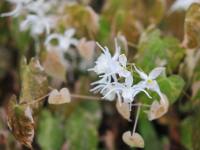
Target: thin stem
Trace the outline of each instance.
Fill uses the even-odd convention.
[[[135,133],[136,128],[139,117],[141,104],[140,106],[139,104],[138,108],[135,121],[133,128],[133,130],[132,134]]]
[[[39,102],[44,100],[45,98],[49,96],[49,93],[41,97],[30,102],[25,104],[26,105],[31,105]]]
[[[71,94],[71,97],[74,98],[82,99],[93,100],[100,100],[101,98],[93,96],[79,95],[75,94]]]
[[[139,107],[140,106],[145,107],[149,107],[151,106],[147,104],[143,104],[137,103],[136,104],[132,104],[132,106]]]

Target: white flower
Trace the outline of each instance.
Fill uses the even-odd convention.
[[[200,0],[176,0],[173,4],[170,9],[170,12],[173,12],[179,10],[186,10],[194,3],[200,3]]]
[[[108,89],[107,95],[106,93],[103,98],[105,98],[105,97],[113,92],[121,94],[122,99],[123,97],[123,102],[128,103],[130,103],[134,101],[135,96],[141,92],[143,92],[150,98],[151,98],[150,96],[144,88],[146,88],[140,84],[138,84],[134,85],[133,83],[133,79],[132,75],[129,75],[129,76],[125,78],[125,82],[124,83],[114,82],[112,84],[112,88],[110,88],[110,92]]]
[[[115,42],[115,54],[112,56],[110,53],[109,49],[106,47],[103,48],[100,44],[97,43],[97,44],[101,49],[103,52],[103,54],[101,54],[95,63],[96,65],[95,64],[94,68],[88,70],[96,72],[99,75],[103,74],[102,77],[115,76],[117,74],[119,74],[119,76],[125,77],[129,75],[131,73],[127,70],[126,69],[126,65],[127,59],[125,55],[120,55],[120,47]]]
[[[157,92],[159,96],[162,96],[162,94],[160,90],[159,86],[156,80],[156,78],[162,74],[165,70],[165,68],[163,67],[158,67],[152,70],[149,74],[149,75],[146,74],[142,71],[138,69],[137,68],[134,64],[134,66],[136,71],[139,75],[142,80],[138,85],[141,86],[143,86],[148,89],[153,91]]]
[[[55,3],[55,1],[51,0],[46,1],[44,0],[7,0],[10,2],[15,5],[15,9],[13,11],[6,13],[4,13],[0,16],[4,17],[9,16],[13,16],[15,17],[20,15],[24,12],[33,13],[37,15],[45,15],[52,7]]]
[[[13,16],[15,17],[20,15],[24,10],[27,4],[31,2],[33,0],[8,0],[9,2],[15,5],[15,9],[10,12],[5,13],[1,14],[2,17]]]
[[[75,29],[71,28],[72,29],[67,29],[64,34],[64,35],[57,33],[50,34],[47,38],[45,42],[45,44],[47,47],[48,50],[49,48],[53,47],[63,52],[69,51],[68,50],[71,45],[75,45],[73,46],[77,45],[78,42],[77,39],[73,38],[73,37],[75,33]],[[52,40],[55,40],[53,39],[58,40],[58,45],[54,46],[51,43]]]
[[[39,35],[45,32],[48,34],[50,33],[51,27],[52,29],[54,25],[54,21],[53,18],[45,16],[44,17],[42,16],[32,15],[28,15],[24,21],[22,23],[21,21],[20,27],[21,31],[24,31],[30,28],[31,34],[32,36]]]

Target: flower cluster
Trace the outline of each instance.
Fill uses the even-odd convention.
[[[51,29],[55,27],[55,17],[49,13],[56,4],[56,2],[52,0],[44,1],[46,0],[36,0],[38,1],[32,0],[10,0],[8,1],[14,5],[15,5],[15,9],[13,11],[6,13],[1,14],[2,17],[10,16],[17,17],[21,15],[25,16],[25,18],[20,24],[20,30],[23,31],[30,29],[31,35],[34,36],[39,35],[45,32],[48,34],[49,34]]]
[[[120,54],[120,48],[117,43],[116,41],[115,44],[115,54],[112,56],[108,48],[107,47],[103,47],[97,43],[97,44],[101,49],[104,52],[99,57],[95,63],[95,67],[88,70],[93,71],[101,78],[97,81],[92,83],[93,86],[95,86],[91,91],[96,93],[99,92],[103,95],[103,98],[111,101],[115,99],[117,96],[117,98],[121,104],[121,102],[128,103],[132,103],[134,100],[135,96],[141,92],[144,92],[150,99],[151,97],[147,91],[147,89],[156,92],[161,98],[162,100],[163,95],[156,80],[156,78],[160,75],[165,72],[165,68],[163,67],[158,67],[152,70],[148,75],[143,72],[136,67],[135,64],[129,64],[125,55],[126,54]],[[141,79],[141,81],[135,84],[134,85],[134,81],[132,73],[129,69],[132,65],[138,75]]]
[[[156,79],[160,75],[165,73],[165,67],[158,67],[154,69],[148,74],[145,73],[141,70],[137,68],[135,64],[131,64],[127,62],[127,59],[125,55],[120,53],[121,52],[120,48],[115,41],[115,52],[112,56],[108,48],[109,47],[103,47],[97,43],[103,52],[98,58],[93,68],[89,69],[89,71],[93,71],[101,78],[97,81],[90,84],[94,87],[90,90],[95,93],[100,93],[103,95],[103,99],[107,100],[112,101],[116,99],[118,100],[119,106],[122,105],[121,109],[127,109],[131,110],[132,106],[138,106],[138,110],[140,111],[140,106],[147,106],[150,108],[147,112],[149,120],[153,120],[159,118],[167,112],[168,108],[168,102],[167,98],[161,91]],[[158,100],[153,101],[152,105],[143,104],[139,102],[134,104],[136,95],[142,92],[146,94],[147,97],[152,98],[148,92],[149,91],[153,91],[158,94],[160,98],[160,102],[156,101]],[[137,73],[140,78],[139,82],[134,81],[133,74],[133,70]],[[126,133],[125,137],[123,135],[123,139],[131,139],[139,140],[134,137],[126,137],[126,135],[131,136]],[[135,122],[132,136],[136,135],[135,130],[138,117]],[[127,111],[122,110],[120,114],[124,112],[127,114]],[[129,143],[131,146],[130,141],[125,141],[125,143]],[[140,145],[135,145],[141,148],[141,142]],[[124,117],[128,120],[130,118]],[[123,105],[129,105],[126,107]],[[138,113],[137,117],[139,116],[139,112]],[[120,107],[118,108],[120,112]],[[136,141],[131,141],[134,143]],[[141,141],[141,136],[140,139]]]

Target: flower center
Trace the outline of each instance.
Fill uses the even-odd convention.
[[[147,81],[150,85],[153,81],[152,79],[148,79]]]

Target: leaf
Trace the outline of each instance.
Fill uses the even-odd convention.
[[[64,142],[64,138],[63,129],[61,126],[61,122],[60,117],[56,117],[51,114],[52,113],[47,110],[43,109],[39,118],[39,122],[37,132],[37,141],[43,150],[60,150],[62,145]]]
[[[129,106],[129,104],[125,103],[119,104],[118,100],[116,103],[116,106],[117,110],[122,117],[129,121],[131,121],[130,116],[131,116],[131,112]]]
[[[148,118],[149,120],[153,120],[161,117],[168,111],[169,103],[167,97],[163,94],[160,100],[160,102],[156,101],[157,100],[153,101],[153,103],[151,105],[150,109],[148,113]]]
[[[78,149],[87,150],[95,150],[97,149],[98,141],[98,133],[97,131],[100,119],[100,108],[98,103],[96,102],[92,102],[86,101],[88,102],[82,102],[75,110],[71,115],[66,122],[66,127],[65,125],[66,132],[66,136],[68,141],[69,147],[70,150],[80,150]]]
[[[63,88],[59,91],[56,89],[52,90],[49,96],[48,100],[49,104],[60,104],[69,103],[71,100],[71,96],[69,90],[67,88]]]
[[[155,129],[154,128],[152,123],[147,120],[147,118],[141,115],[140,114],[139,123],[138,127],[141,134],[142,135],[145,142],[145,146],[144,150],[159,150],[163,149],[161,142],[161,141],[158,137]]]
[[[138,52],[136,58],[136,64],[146,72],[149,72],[156,67],[161,66],[166,66],[167,68],[167,72],[170,73],[177,69],[183,57],[184,57],[185,49],[181,48],[179,42],[176,38],[172,37],[166,37],[162,38],[161,35],[160,30],[152,28],[149,28],[141,35],[138,47]]]
[[[199,117],[200,113],[199,109],[200,111],[200,105],[198,105],[198,109],[197,107],[195,114],[193,116],[192,123],[191,121],[192,129],[192,146],[193,150],[199,150],[200,148],[200,141],[199,143],[200,136],[200,132],[199,127],[200,121]]]
[[[188,47],[189,48],[199,48],[200,46],[200,21],[199,23],[200,15],[200,4],[194,3],[196,4],[191,5],[191,6],[188,10],[186,14],[184,28],[185,35],[184,38],[184,45]]]
[[[166,95],[171,105],[172,104],[179,98],[179,97],[182,91],[185,84],[184,80],[179,76],[177,75],[173,75],[169,77],[163,77],[158,79],[158,83],[162,92]]]
[[[30,148],[32,148],[32,143],[34,135],[34,121],[32,115],[32,111],[30,107],[29,106],[17,104],[16,95],[12,96],[10,100],[7,108],[8,124],[9,128],[17,140],[22,144]]]
[[[80,37],[86,37],[93,38],[96,34],[99,28],[99,17],[94,10],[90,7],[86,7],[82,5],[76,4],[72,5],[67,5],[66,9],[65,10],[63,15],[68,14],[66,20],[66,17],[61,17],[65,19],[59,21],[59,22],[63,28],[70,27],[74,27],[77,31],[77,35]]]
[[[95,50],[96,45],[94,41],[87,41],[85,40],[87,39],[84,38],[80,39],[80,40],[77,46],[78,51],[82,58],[83,57],[85,60],[90,61],[93,59],[93,58]]]
[[[45,73],[39,62],[36,58],[32,58],[29,64],[27,66],[25,58],[24,60],[23,60],[21,68],[21,79],[22,85],[20,97],[20,103],[24,102],[28,102],[36,100],[38,98],[45,96],[48,92],[48,81]]]
[[[63,59],[62,56],[61,56],[54,50],[50,50],[52,51],[47,51],[46,55],[42,64],[43,64],[45,71],[48,75],[54,78],[58,79],[62,81],[65,81],[66,75],[66,70],[67,68],[62,60]]]
[[[180,136],[181,140],[180,138],[182,145],[184,145],[187,149],[188,150],[193,150],[192,145],[192,118],[190,117],[188,117],[181,122],[180,133],[181,134]]]
[[[144,147],[144,141],[141,135],[137,133],[130,134],[132,133],[130,131],[126,131],[125,133],[124,131],[122,138],[125,143],[131,147],[145,148]]]

